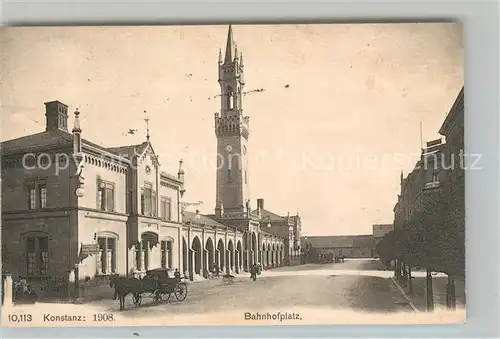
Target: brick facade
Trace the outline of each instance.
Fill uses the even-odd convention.
[[[67,106],[59,101],[46,103],[47,126],[44,132],[8,141],[2,142],[2,245],[12,254],[4,267],[13,274],[34,277],[43,275],[58,276],[67,276],[69,271],[77,268],[78,279],[112,274],[129,275],[147,269],[165,265],[162,261],[162,241],[169,243],[167,256],[174,269],[179,267],[179,234],[182,227],[179,210],[179,201],[183,187],[183,178],[162,173],[159,163],[149,140],[139,145],[105,148],[83,139],[78,117],[79,113],[75,114],[73,133],[67,132]],[[81,248],[89,245],[99,246],[102,252],[85,255]],[[162,203],[166,198],[169,202],[168,216]],[[78,164],[82,165],[80,178]],[[142,259],[139,248],[143,249]]]

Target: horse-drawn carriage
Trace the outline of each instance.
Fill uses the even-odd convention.
[[[137,308],[142,303],[143,295],[151,296],[155,303],[168,301],[173,293],[177,301],[184,301],[188,292],[186,283],[183,282],[181,278],[169,278],[168,269],[160,268],[147,271],[145,276],[141,279],[124,277],[118,277],[110,281],[110,286],[115,288],[115,292],[118,296],[120,300],[120,310],[124,310],[124,300],[126,295],[132,294],[134,304]]]

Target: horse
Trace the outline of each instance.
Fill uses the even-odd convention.
[[[143,288],[141,280],[136,278],[122,277],[114,277],[110,279],[110,287],[115,288],[115,296],[118,295],[120,302],[120,311],[124,310],[124,305],[125,297],[132,292],[134,304],[138,306],[140,296]]]

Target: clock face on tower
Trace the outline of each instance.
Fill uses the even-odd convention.
[[[232,146],[231,145],[227,145],[226,148],[226,150],[227,152],[231,152],[232,150]]]

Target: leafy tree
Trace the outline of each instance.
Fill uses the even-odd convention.
[[[380,240],[376,246],[375,250],[379,256],[381,261],[386,265],[396,258],[396,235],[394,231],[390,231]]]
[[[454,275],[459,275],[464,263],[465,242],[463,226],[463,220],[460,205],[464,195],[457,183],[446,184],[439,189],[422,193],[422,208],[413,214],[407,225],[407,246],[405,260],[410,264],[428,268],[428,269]]]

